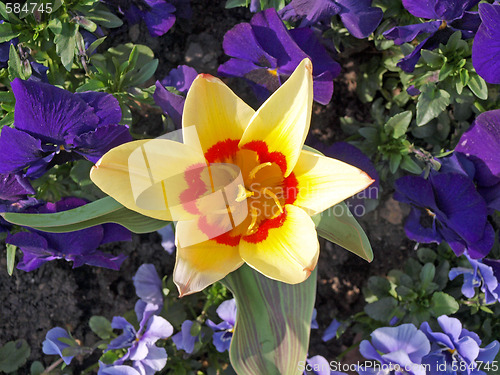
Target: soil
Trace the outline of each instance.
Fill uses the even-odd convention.
[[[175,258],[164,251],[158,233],[134,236],[132,242],[119,244],[105,249],[125,253],[129,256],[119,272],[86,266],[74,269],[64,260],[49,262],[31,273],[15,270],[12,277],[7,276],[5,256],[0,259],[0,344],[21,338],[26,339],[31,347],[30,363],[34,360],[41,360],[47,367],[54,359],[42,355],[41,346],[47,331],[56,326],[68,328],[74,336],[88,343],[95,339],[88,326],[89,317],[101,314],[109,319],[133,308],[136,298],[131,277],[142,263],[153,263],[161,274],[172,274]],[[317,303],[319,329],[311,334],[310,356],[320,354],[330,361],[360,338],[349,333],[339,340],[333,339],[327,343],[321,342],[321,335],[333,318],[342,320],[363,309],[362,287],[370,275],[382,275],[392,268],[398,267],[409,255],[413,246],[404,234],[402,222],[406,210],[390,198],[391,191],[386,187],[377,209],[359,219],[371,242],[375,258],[370,264],[337,246],[322,239],[319,263]],[[155,77],[161,80],[171,69],[186,63],[201,72],[216,75],[218,65],[227,60],[222,49],[222,42],[225,32],[238,23],[250,20],[252,14],[245,8],[225,10],[223,5],[226,1],[212,2],[208,8],[206,0],[191,0],[193,15],[191,20],[178,19],[173,29],[161,38],[151,38],[144,25],[124,26],[111,32],[106,43],[114,45],[129,41],[150,46],[160,61]],[[348,58],[338,57],[344,70],[336,80],[333,100],[326,106],[315,105],[312,122],[313,133],[328,143],[344,139],[339,123],[340,117],[349,115],[360,121],[370,121],[369,106],[360,102],[355,93],[356,69],[363,57],[363,52]],[[134,114],[141,116],[147,133],[153,135],[162,124],[157,110],[151,109],[150,113]],[[247,86],[234,79],[227,79],[228,85],[254,108],[258,104]],[[343,361],[356,361],[357,357],[347,357]]]

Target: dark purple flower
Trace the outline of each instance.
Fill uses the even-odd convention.
[[[413,206],[405,224],[405,230],[408,237],[413,240],[423,243],[439,243],[446,240],[458,257],[466,251],[471,258],[476,259],[486,256],[492,248],[494,240],[494,231],[487,219],[487,209],[485,201],[477,191],[474,184],[470,178],[464,175],[456,173],[441,173],[437,172],[431,174],[428,180],[417,176],[406,176],[398,179],[395,183],[396,192],[394,196],[395,199]]]
[[[27,194],[36,194],[28,179],[18,174],[0,174],[0,212],[20,212],[29,207],[39,203],[35,198],[28,198]],[[0,217],[0,232],[10,231],[12,225]]]
[[[137,296],[142,300],[147,303],[157,305],[160,307],[163,305],[162,281],[158,275],[155,268],[153,264],[144,264],[139,267],[133,279],[134,287],[135,287]]]
[[[283,20],[293,20],[302,19],[299,27],[305,27],[310,26],[322,21],[329,21],[331,17],[338,14],[348,31],[355,37],[361,39],[368,37],[377,27],[382,19],[383,15],[382,9],[375,7],[371,7],[371,0],[292,0],[291,3],[284,7],[279,13]]]
[[[145,23],[151,36],[156,37],[163,35],[172,27],[176,19],[174,13],[176,9],[175,6],[164,0],[138,0],[134,1],[129,1],[128,8],[125,6],[120,7],[126,18],[131,25],[139,22],[142,19]]]
[[[77,346],[77,344],[74,340],[68,333],[65,329],[59,327],[55,327],[48,331],[44,340],[42,350],[44,354],[51,355],[59,355],[63,360],[66,365],[69,365],[74,356],[67,356],[63,355],[63,350],[70,347],[68,343],[61,341],[60,338],[62,338],[73,341],[75,346]]]
[[[176,346],[177,350],[183,350],[189,354],[193,353],[195,344],[199,337],[200,336],[194,336],[191,334],[191,330],[194,323],[195,322],[191,320],[187,320],[182,323],[181,331],[171,337],[173,341]]]
[[[231,76],[245,78],[252,86],[256,94],[263,101],[284,82],[304,58],[310,58],[313,64],[314,100],[322,104],[326,104],[330,101],[333,91],[333,80],[340,72],[340,66],[329,55],[311,29],[307,28],[294,29],[289,31],[285,26],[274,9],[270,8],[253,16],[250,23],[240,23],[227,32],[224,37],[223,46],[225,53],[233,58],[220,66],[218,71],[221,76]]]
[[[474,36],[480,24],[479,14],[467,11],[477,4],[480,0],[465,0],[461,1],[451,0],[429,0],[425,1],[417,0],[403,0],[403,5],[410,13],[416,17],[437,20],[418,24],[403,26],[396,26],[384,32],[384,36],[388,39],[393,40],[398,45],[408,42],[412,42],[416,37],[423,34],[427,34],[427,37],[422,40],[409,55],[405,56],[397,65],[406,72],[413,72],[415,66],[420,58],[422,49],[432,50],[438,47],[440,43],[445,43],[454,31],[460,30],[464,38],[470,38]]]
[[[371,335],[371,343],[367,340],[362,341],[359,348],[361,355],[367,359],[379,361],[381,365],[389,366],[392,364],[393,368],[397,365],[406,370],[405,374],[416,375],[425,375],[425,370],[419,366],[423,357],[429,353],[430,349],[430,344],[424,333],[419,330],[412,324],[405,324],[395,327],[385,327],[376,329]],[[371,368],[361,368],[357,370],[359,374],[376,374],[379,372]],[[395,374],[403,374],[403,372],[395,371]]]
[[[476,71],[486,82],[494,84],[500,84],[500,4],[497,3],[493,4],[481,3],[479,6],[479,14],[482,21],[474,39],[472,50],[472,59],[473,65]]]
[[[197,75],[197,73],[195,69],[185,65],[180,65],[177,69],[173,69],[161,82],[157,81],[156,84],[156,89],[153,97],[156,103],[172,120],[177,130],[182,128],[182,114],[184,105],[185,97],[166,90],[164,86],[169,86],[173,87],[182,93],[186,94]]]
[[[447,374],[454,375],[463,375],[468,374],[481,375],[486,375],[483,371],[473,369],[477,366],[476,361],[479,361],[485,364],[489,362],[493,361],[500,347],[500,343],[496,340],[492,342],[484,348],[480,348],[481,342],[479,336],[475,333],[463,328],[461,323],[458,319],[448,317],[444,315],[437,319],[442,332],[433,332],[427,322],[422,323],[420,329],[427,337],[431,343],[431,352],[422,359],[422,363],[428,366],[429,370],[428,375],[435,375],[442,374],[442,369],[448,369]],[[453,370],[452,363],[455,362],[455,367],[459,370]]]
[[[458,267],[450,269],[449,278],[451,280],[455,279],[458,275],[464,275],[464,280],[462,288],[462,294],[468,298],[472,298],[475,296],[476,292],[475,288],[480,287],[482,292],[485,294],[485,302],[489,304],[494,302],[500,300],[500,285],[492,267],[483,262],[487,259],[481,260],[475,260],[468,257],[467,258],[472,268]],[[493,264],[498,261],[492,260]]]
[[[73,269],[84,264],[118,270],[126,257],[123,253],[117,256],[97,250],[100,245],[109,242],[131,240],[131,235],[128,230],[116,224],[104,224],[73,232],[63,233],[49,233],[31,229],[27,232],[19,232],[7,237],[6,242],[17,246],[22,250],[24,255],[22,261],[18,263],[17,268],[28,272],[40,267],[43,263],[57,259],[65,259],[73,262]],[[87,203],[82,199],[76,198],[64,198],[56,203],[47,203],[39,207],[26,209],[24,212],[45,214],[64,211],[81,206]]]
[[[219,316],[223,321],[217,325],[209,319],[208,319],[206,323],[214,331],[213,338],[213,343],[218,351],[222,353],[223,352],[229,349],[233,333],[236,320],[236,313],[237,311],[236,302],[234,298],[233,299],[222,302],[216,311]]]
[[[329,326],[326,329],[323,334],[322,339],[325,343],[326,342],[330,340],[336,336],[338,328],[341,326],[341,323],[335,319],[333,319]]]
[[[164,86],[170,86],[174,87],[183,94],[187,94],[187,92],[191,86],[192,83],[198,74],[195,69],[186,65],[180,65],[176,68],[171,70],[170,73],[160,82]]]
[[[22,172],[27,168],[26,175],[33,178],[41,176],[47,169],[53,165],[75,159],[82,156],[95,163],[104,153],[121,144],[132,140],[127,127],[118,124],[121,118],[121,112],[118,101],[110,94],[94,92],[78,93],[74,94],[51,85],[39,82],[24,81],[16,78],[11,85],[16,98],[14,128],[4,127],[0,135],[0,173],[13,173]]]
[[[111,341],[108,346],[108,350],[121,349],[127,348],[125,355],[113,363],[114,366],[121,366],[128,360],[132,361],[134,369],[138,371],[140,375],[148,375],[160,370],[165,366],[167,359],[167,354],[164,348],[157,347],[155,344],[159,339],[165,339],[171,336],[173,332],[173,327],[168,321],[159,316],[155,315],[155,305],[148,304],[140,300],[136,304],[135,312],[140,323],[138,332],[124,317],[114,317],[111,324],[113,329],[119,329],[123,330],[123,334]]]

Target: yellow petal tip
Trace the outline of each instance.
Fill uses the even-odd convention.
[[[312,74],[313,70],[313,68],[311,60],[306,58],[305,60],[304,58],[305,63],[303,64],[305,64],[305,68]]]

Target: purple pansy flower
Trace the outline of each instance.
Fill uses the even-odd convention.
[[[341,325],[341,323],[335,319],[333,319],[329,326],[326,329],[323,334],[322,339],[325,343],[326,342],[336,337],[337,331],[338,329]]]
[[[153,264],[144,264],[139,267],[133,279],[133,281],[137,296],[142,300],[147,303],[159,306],[160,308],[163,304],[162,282]]]
[[[176,346],[177,350],[183,350],[189,354],[193,353],[195,344],[199,337],[200,336],[194,336],[191,334],[191,330],[194,323],[195,322],[191,320],[187,320],[182,323],[181,330],[171,338]]]
[[[72,360],[74,356],[64,356],[63,353],[64,349],[71,347],[69,344],[59,340],[61,338],[62,338],[74,341],[76,347],[77,344],[74,340],[68,333],[65,329],[59,327],[55,327],[48,331],[45,339],[43,343],[42,350],[44,354],[51,355],[59,355],[63,360],[66,365],[69,365]]]
[[[416,17],[437,20],[423,23],[404,26],[396,26],[384,32],[384,36],[388,39],[393,40],[398,45],[408,42],[412,42],[416,37],[422,34],[429,34],[426,38],[416,46],[412,53],[402,59],[397,65],[406,72],[413,72],[415,66],[420,58],[422,49],[432,50],[438,47],[440,43],[446,43],[451,34],[457,30],[461,31],[464,38],[469,38],[474,36],[479,26],[480,22],[479,15],[473,12],[467,12],[479,2],[479,0],[465,0],[461,1],[453,0],[403,0],[403,5],[410,13]]]
[[[233,333],[236,320],[236,313],[237,311],[236,302],[234,298],[233,299],[222,302],[216,311],[219,316],[223,321],[217,325],[209,319],[208,319],[206,323],[214,331],[213,338],[213,343],[218,351],[222,353],[223,352],[229,349]]]
[[[371,343],[367,340],[362,341],[359,348],[361,354],[367,359],[376,360],[382,365],[389,366],[392,364],[393,368],[400,366],[406,372],[395,370],[393,374],[398,375],[406,374],[415,375],[425,375],[425,370],[419,366],[423,357],[429,353],[430,349],[430,343],[426,336],[412,324],[404,324],[397,327],[385,327],[376,329],[371,335]],[[372,368],[358,368],[358,373],[362,375],[379,375],[386,374],[386,369],[379,371]]]
[[[175,234],[172,225],[169,224],[156,232],[160,234],[162,240],[161,244],[165,251],[167,251],[170,255],[174,252],[176,248],[175,243]]]
[[[430,175],[429,179],[416,176],[406,176],[398,179],[395,183],[396,192],[394,198],[402,202],[411,204],[412,208],[405,224],[405,230],[408,237],[413,240],[423,243],[440,243],[444,240],[449,244],[458,257],[466,251],[471,258],[476,259],[486,256],[492,248],[494,240],[494,231],[487,219],[487,209],[485,201],[477,191],[474,184],[470,178],[462,174],[456,173],[443,173],[435,172]],[[426,225],[426,221],[431,223]]]
[[[480,287],[482,292],[485,294],[485,302],[489,304],[494,302],[500,300],[500,285],[492,267],[484,263],[486,259],[482,260],[475,260],[466,256],[472,268],[458,267],[450,269],[449,278],[451,280],[455,279],[458,275],[464,275],[464,282],[462,288],[462,294],[468,298],[473,298],[476,292],[475,288]],[[500,262],[495,259],[490,262]]]
[[[498,152],[500,145],[500,110],[493,110],[482,113],[478,116],[472,125],[461,137],[454,152],[462,152],[473,164],[475,169],[474,174],[474,179],[477,185],[478,192],[482,195],[490,209],[495,210],[500,210],[500,156]]]
[[[82,156],[95,163],[104,153],[121,144],[132,140],[127,127],[118,124],[121,118],[121,112],[118,101],[110,94],[94,92],[78,93],[74,94],[51,85],[39,82],[24,81],[16,78],[11,84],[16,99],[15,110],[14,128],[4,127],[0,135],[0,173],[18,173],[27,168],[26,176],[38,178],[52,165],[75,159]]]
[[[224,37],[223,46],[225,53],[232,57],[229,61],[219,66],[218,73],[222,76],[244,77],[251,85],[259,99],[264,100],[285,81],[304,58],[310,58],[313,65],[313,78],[314,100],[322,104],[326,104],[330,101],[333,91],[333,80],[340,72],[340,65],[331,58],[311,29],[307,28],[287,29],[273,7],[262,12],[255,14],[249,23],[240,23],[227,32]]]
[[[40,267],[43,263],[57,259],[65,259],[73,262],[73,269],[84,264],[118,270],[126,257],[123,253],[117,256],[97,250],[98,246],[105,243],[119,241],[131,241],[131,233],[125,228],[116,224],[104,224],[73,232],[63,233],[49,233],[31,229],[27,232],[19,232],[7,237],[6,242],[17,246],[22,250],[24,255],[22,261],[18,263],[17,268],[28,272]],[[87,203],[82,199],[76,198],[64,198],[56,203],[47,203],[36,208],[30,208],[23,211],[30,213],[52,213],[64,211],[81,206]]]
[[[486,375],[482,370],[473,369],[477,366],[476,361],[480,361],[485,364],[489,362],[493,361],[500,347],[500,343],[496,340],[492,342],[484,348],[480,348],[481,342],[479,336],[475,333],[462,328],[462,324],[458,319],[448,317],[444,315],[437,319],[442,332],[433,332],[427,322],[422,323],[420,329],[427,337],[432,345],[431,352],[422,359],[423,364],[428,365],[429,375],[435,375],[442,374],[443,369],[447,369],[447,374],[454,375]],[[456,365],[456,370],[451,366],[454,361]]]
[[[382,19],[383,15],[382,9],[375,7],[371,7],[371,0],[292,0],[291,3],[284,7],[279,13],[283,20],[293,20],[302,19],[299,27],[305,27],[310,26],[322,21],[329,21],[331,17],[338,14],[348,31],[355,37],[361,39],[368,37],[377,27]]]
[[[20,212],[29,207],[38,204],[38,201],[34,198],[28,198],[27,194],[36,194],[28,179],[18,174],[0,174],[0,212]],[[0,217],[0,232],[10,231],[12,225]]]
[[[135,311],[137,319],[140,323],[138,332],[124,317],[114,317],[111,324],[113,329],[122,329],[123,333],[109,343],[108,350],[121,349],[127,348],[125,355],[113,363],[114,367],[122,365],[128,360],[133,361],[133,367],[142,375],[148,375],[160,370],[165,366],[167,358],[167,354],[164,348],[160,348],[154,345],[160,339],[165,339],[171,336],[173,332],[173,327],[169,322],[160,316],[154,315],[156,311],[155,305],[148,304],[141,300],[136,303]]]
[[[486,82],[494,84],[500,84],[500,3],[493,4],[481,3],[479,6],[479,14],[482,21],[474,39],[472,50],[472,62],[476,71]]]
[[[109,365],[111,366],[105,365],[101,362],[100,363],[100,367],[98,373],[98,375],[141,375],[137,370],[132,367],[124,365]]]
[[[156,89],[153,97],[156,103],[172,120],[177,130],[182,128],[182,115],[185,99],[185,97],[166,90],[164,86],[172,86],[180,92],[186,94],[197,75],[197,73],[195,69],[185,65],[181,65],[174,69],[161,81],[156,81]]]

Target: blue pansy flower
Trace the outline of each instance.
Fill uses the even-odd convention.
[[[333,319],[329,326],[326,328],[323,334],[322,339],[325,343],[326,342],[336,337],[337,331],[338,329],[341,325],[341,323],[335,319]]]
[[[190,320],[185,320],[181,326],[181,331],[174,335],[172,338],[173,341],[176,346],[177,350],[183,350],[189,354],[193,353],[195,344],[199,337],[200,336],[192,336],[191,331],[194,321]]]
[[[214,331],[213,338],[213,342],[218,352],[223,352],[229,349],[233,333],[236,320],[236,315],[237,311],[236,302],[234,298],[233,299],[222,302],[216,311],[219,316],[223,321],[217,325],[212,321],[209,318],[206,323]]]
[[[482,2],[479,6],[479,15],[482,21],[476,34],[472,48],[472,62],[476,71],[486,82],[494,84],[500,84],[500,3],[489,4]]]
[[[312,61],[313,69],[313,82],[314,100],[321,104],[327,104],[331,99],[333,92],[333,80],[341,71],[340,65],[332,59],[310,28],[298,28],[288,31],[274,8],[270,8],[255,14],[249,23],[240,23],[227,32],[224,37],[223,44],[224,52],[232,58],[228,61],[219,66],[218,73],[222,76],[242,77],[251,85],[259,99],[264,100],[273,92],[288,78],[303,59],[308,58]]]
[[[394,368],[393,375],[400,375],[406,374],[415,375],[425,375],[425,370],[420,366],[422,358],[430,352],[430,343],[424,333],[419,330],[412,324],[404,324],[396,327],[384,327],[376,329],[371,335],[371,342],[367,340],[363,340],[360,344],[359,349],[364,358],[377,361],[382,365],[380,370],[376,368],[366,368],[362,367],[357,370],[360,375],[388,375],[387,368]],[[405,370],[396,370],[399,367]]]
[[[355,37],[361,39],[368,37],[377,27],[382,19],[383,15],[382,9],[371,6],[371,0],[293,0],[286,6],[280,10],[279,15],[285,20],[294,20],[301,19],[300,27],[305,27],[313,25],[323,21],[330,21],[331,17],[335,15],[339,15],[343,23],[350,33]]]
[[[77,344],[74,340],[69,334],[66,330],[60,327],[55,327],[48,331],[45,339],[42,345],[42,350],[44,354],[51,355],[59,355],[63,360],[66,365],[69,365],[72,360],[74,356],[68,356],[63,355],[63,350],[70,347],[69,344],[60,340],[61,338],[73,341],[76,347]]]
[[[476,360],[485,364],[493,361],[500,348],[500,343],[496,340],[492,342],[484,348],[480,348],[481,340],[477,334],[464,328],[459,320],[442,315],[437,319],[442,332],[434,332],[427,322],[422,323],[420,329],[426,336],[432,344],[431,352],[422,359],[422,363],[427,365],[428,375],[437,375],[442,374],[444,369],[448,375],[485,375],[485,372],[475,369],[477,366]]]
[[[500,287],[499,282],[495,274],[493,267],[487,264],[486,259],[480,260],[474,260],[467,256],[466,256],[472,268],[458,267],[452,268],[449,273],[449,279],[452,280],[458,276],[463,274],[464,280],[463,285],[461,290],[463,295],[468,298],[473,298],[476,293],[476,288],[480,287],[481,291],[485,294],[485,302],[488,304],[493,303],[500,300]],[[494,264],[499,260],[490,260]]]
[[[117,256],[96,250],[101,244],[118,241],[131,241],[131,233],[125,228],[116,224],[103,224],[73,232],[63,233],[54,233],[44,232],[28,228],[28,232],[19,232],[7,237],[6,242],[20,248],[23,253],[23,257],[16,268],[29,272],[39,267],[44,263],[57,259],[65,259],[73,262],[73,269],[84,264],[118,270],[126,257],[123,253]],[[82,199],[67,197],[55,203],[48,203],[23,210],[29,213],[54,213],[64,211],[84,205],[86,201]]]
[[[471,258],[476,259],[482,258],[487,255],[493,246],[495,234],[493,229],[487,218],[487,207],[483,198],[476,190],[474,183],[468,176],[457,173],[441,173],[437,172],[431,174],[428,180],[418,176],[406,176],[398,179],[395,183],[396,192],[394,195],[394,199],[413,205],[405,224],[405,232],[409,238],[421,243],[440,243],[445,240],[450,246],[458,257],[466,252]]]
[[[28,177],[35,178],[40,176],[53,165],[83,157],[95,163],[104,153],[121,144],[132,140],[127,127],[118,124],[121,118],[121,112],[118,101],[110,94],[94,92],[74,93],[40,82],[24,81],[16,78],[11,84],[16,99],[14,121],[14,128],[4,127],[0,135],[0,173],[15,173],[24,172]]]
[[[467,12],[479,2],[479,0],[429,0],[425,1],[419,0],[403,0],[403,5],[413,16],[421,18],[435,20],[423,23],[404,26],[396,26],[384,32],[384,36],[393,41],[398,45],[408,42],[412,42],[416,37],[422,34],[427,34],[428,36],[416,46],[412,53],[402,59],[397,65],[406,72],[412,72],[420,57],[422,49],[432,50],[438,47],[440,43],[445,43],[454,31],[461,31],[463,37],[468,38],[473,37],[479,27],[480,19],[477,12]]]
[[[331,367],[329,362],[322,356],[318,355],[306,359],[307,366],[305,366],[305,370],[302,375],[314,374],[315,375],[347,375],[346,373],[334,371],[331,371]]]
[[[165,366],[167,359],[167,354],[164,348],[157,347],[155,344],[159,339],[165,339],[171,336],[173,332],[173,327],[168,321],[161,317],[156,315],[156,306],[152,304],[148,304],[141,300],[136,303],[135,310],[137,319],[140,323],[138,330],[123,317],[114,317],[111,324],[113,329],[122,329],[122,334],[110,342],[108,346],[108,350],[121,349],[127,349],[125,355],[113,363],[113,367],[122,365],[128,360],[132,361],[132,366],[142,375],[148,375],[160,370]]]
[[[169,224],[157,231],[160,235],[162,239],[161,246],[162,244],[163,249],[169,253],[170,255],[174,252],[176,248],[175,243],[175,234],[173,228],[171,224]]]
[[[139,267],[133,279],[133,281],[137,296],[146,303],[157,305],[160,309],[163,304],[163,300],[162,281],[157,272],[153,264],[144,264]]]

